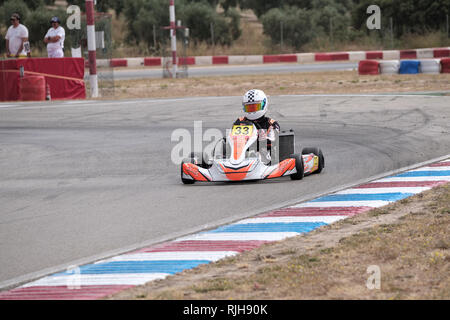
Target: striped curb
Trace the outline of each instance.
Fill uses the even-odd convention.
[[[0,292],[0,300],[51,299],[75,299],[79,300],[98,299],[153,280],[162,279],[179,272],[257,248],[263,244],[278,241],[312,231],[317,228],[409,197],[437,186],[450,182],[450,158],[447,159],[339,191],[288,207],[267,212],[213,229],[181,237],[175,240],[147,247],[82,266],[77,269],[53,274],[8,291]]]
[[[450,57],[450,47],[443,48],[429,48],[405,50],[358,51],[317,53],[299,53],[287,54],[265,55],[239,55],[199,56],[179,57],[179,63],[181,64],[202,66],[207,65],[236,65],[274,63],[301,63],[322,62],[343,61],[380,60],[419,59],[445,58]],[[102,67],[126,67],[149,66],[157,66],[162,67],[165,60],[161,57],[139,57],[137,58],[127,58],[97,59],[97,66]]]

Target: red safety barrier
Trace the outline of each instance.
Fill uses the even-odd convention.
[[[295,54],[284,54],[279,56],[280,62],[297,62],[297,55]]]
[[[144,66],[161,66],[161,58],[157,57],[148,57],[144,58]]]
[[[330,54],[326,53],[315,53],[315,61],[330,61],[332,60]]]
[[[370,60],[361,60],[358,65],[358,73],[361,75],[376,75],[380,74],[380,64],[378,61]]]
[[[110,67],[127,67],[128,64],[126,59],[111,59],[110,62]]]
[[[415,59],[417,58],[417,54],[416,50],[400,50],[400,59]]]
[[[26,76],[20,79],[20,100],[25,101],[44,101],[46,98],[46,82],[44,76]]]
[[[450,73],[450,58],[444,58],[440,60],[441,64],[441,73]]]
[[[283,54],[281,55],[264,55],[263,58],[263,63],[269,63],[288,62],[297,62],[297,55],[293,54]]]
[[[332,61],[345,60],[349,60],[349,53],[316,53],[315,56],[315,61]]]
[[[195,57],[179,57],[178,61],[178,65],[195,65]]]
[[[330,56],[331,54],[332,61],[341,60],[349,60],[349,53],[331,53]]]
[[[383,59],[383,52],[381,51],[373,51],[369,52],[366,52],[366,59]]]
[[[51,99],[86,99],[86,93],[84,79],[84,58],[28,58],[26,59],[13,59],[0,61],[0,101],[12,101],[20,99],[20,81],[19,70],[23,65],[25,77],[32,76],[43,76],[51,91]]]
[[[213,56],[212,59],[212,64],[228,64],[229,62],[228,56]]]
[[[263,55],[263,63],[275,63],[279,62],[279,60],[278,56],[274,55]]]
[[[450,57],[450,49],[446,49],[442,48],[443,49],[433,49],[433,53],[434,57],[435,58]]]

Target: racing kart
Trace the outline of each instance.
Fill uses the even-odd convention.
[[[184,184],[192,184],[198,181],[211,182],[261,180],[289,176],[293,180],[301,180],[304,176],[314,173],[319,173],[323,170],[325,162],[322,152],[319,148],[304,148],[300,154],[294,152],[295,139],[293,130],[283,131],[271,139],[270,160],[267,154],[267,150],[262,146],[258,137],[258,130],[254,124],[250,122],[233,126],[226,137],[216,144],[211,160],[205,153],[191,153],[189,158],[183,159],[181,166],[181,179]],[[217,152],[217,147],[221,143],[221,151]]]

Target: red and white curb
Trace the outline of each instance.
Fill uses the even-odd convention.
[[[256,216],[210,230],[182,237],[165,243],[154,245],[70,270],[50,275],[8,291],[0,292],[0,300],[51,299],[98,299],[125,289],[144,284],[152,280],[161,279],[173,274],[259,247],[263,244],[278,241],[312,231],[317,228],[408,197],[446,183],[450,183],[450,155],[436,162],[404,172],[379,179],[288,207],[263,213]]]
[[[300,53],[286,54],[264,55],[228,55],[206,56],[200,56],[178,57],[178,64],[199,66],[214,65],[238,65],[253,64],[276,63],[306,63],[321,62],[344,61],[381,60],[422,59],[450,58],[450,47],[443,48],[428,48],[404,50],[355,51],[339,52],[315,53]],[[163,67],[165,59],[161,57],[136,57],[134,58],[114,58],[109,60],[105,59],[97,59],[97,66],[102,67],[138,67],[142,66],[155,67]]]

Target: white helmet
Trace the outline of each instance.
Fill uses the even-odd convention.
[[[248,90],[243,97],[243,109],[246,114],[246,118],[250,120],[255,120],[260,118],[264,116],[267,111],[268,107],[268,100],[265,94],[262,90],[256,89]]]

